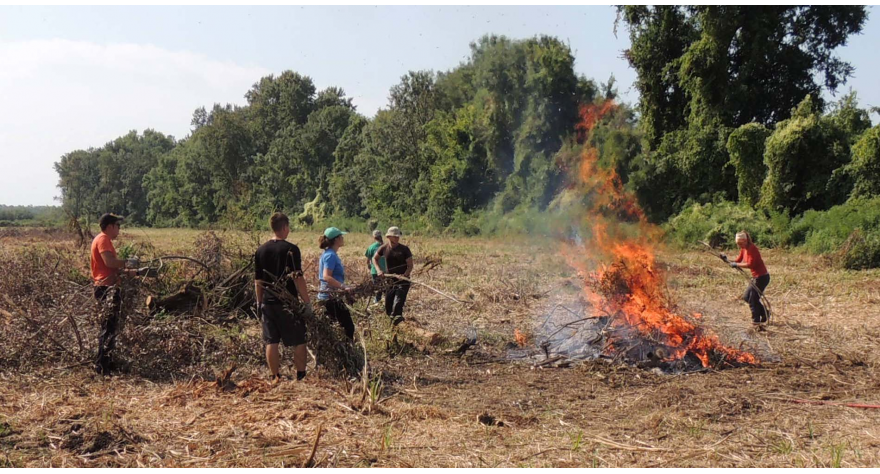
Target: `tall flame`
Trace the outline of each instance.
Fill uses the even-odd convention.
[[[595,316],[609,316],[610,342],[605,351],[613,352],[624,351],[634,344],[648,342],[659,348],[664,360],[679,360],[689,353],[697,357],[706,368],[711,364],[710,356],[743,364],[757,364],[757,358],[752,354],[724,346],[716,335],[675,313],[666,292],[666,276],[655,262],[655,249],[662,235],[659,228],[648,221],[633,195],[625,189],[620,178],[613,169],[598,166],[599,152],[589,141],[600,119],[618,107],[611,101],[580,107],[581,121],[577,128],[579,140],[584,143],[576,176],[570,176],[570,188],[583,196],[587,206],[586,216],[592,235],[582,241],[564,243],[563,252],[568,262],[585,281],[584,294]]]

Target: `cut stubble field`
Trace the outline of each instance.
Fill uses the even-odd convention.
[[[746,281],[710,255],[696,250],[661,249],[659,264],[669,275],[669,292],[681,313],[702,313],[701,321],[734,347],[743,342],[764,348],[764,361],[758,366],[670,375],[598,360],[557,367],[507,359],[516,329],[529,336],[558,300],[575,301],[583,283],[560,255],[558,243],[542,238],[461,238],[409,236],[402,240],[414,250],[417,273],[413,277],[446,295],[418,285],[411,290],[406,312],[410,326],[441,334],[447,342],[431,347],[405,328],[395,334],[379,306],[356,305],[373,375],[365,391],[360,380],[343,380],[314,369],[305,380],[269,384],[258,352],[250,362],[240,363],[223,389],[208,375],[223,372],[227,365],[205,367],[202,375],[147,378],[127,373],[104,379],[77,365],[28,366],[0,371],[0,465],[20,467],[126,466],[185,467],[279,466],[498,467],[648,467],[863,467],[880,465],[880,409],[847,407],[844,403],[880,404],[880,271],[847,272],[830,267],[823,259],[783,250],[766,250],[763,256],[773,277],[767,293],[774,306],[774,322],[764,332],[751,329],[747,305],[739,299]],[[131,244],[158,254],[192,254],[192,243],[204,232],[185,230],[124,229],[118,244]],[[352,283],[365,279],[367,235],[349,234],[340,253]],[[48,249],[75,245],[68,236],[36,233],[0,236],[3,253],[28,246]],[[302,249],[310,289],[316,287],[317,233],[296,232],[289,239]],[[216,330],[259,341],[259,324],[255,319],[238,318],[214,325]],[[249,250],[268,235],[221,232],[222,240]],[[457,349],[471,326],[477,330],[478,342],[462,354]],[[290,357],[283,355],[283,371],[290,373]],[[419,273],[427,261],[442,263]],[[87,250],[81,250],[81,264],[87,265]]]

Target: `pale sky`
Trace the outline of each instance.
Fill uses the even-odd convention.
[[[263,75],[291,69],[313,78],[318,88],[342,86],[361,112],[369,117],[386,104],[388,91],[408,70],[450,70],[469,56],[469,43],[490,32],[519,39],[547,33],[569,43],[576,57],[576,71],[603,83],[613,73],[624,101],[638,100],[632,84],[636,76],[620,55],[628,46],[628,33],[622,24],[616,38],[613,33],[615,14],[614,7],[198,7],[0,7],[0,204],[58,204],[52,199],[59,194],[53,163],[70,150],[98,147],[131,130],[152,128],[180,139],[188,133],[193,109],[218,103],[245,104],[244,93]],[[879,21],[870,17],[862,35],[852,38],[839,55],[856,67],[855,77],[844,87],[857,90],[862,105],[880,106],[879,67],[875,52],[880,42]]]

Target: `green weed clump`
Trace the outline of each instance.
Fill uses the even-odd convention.
[[[664,225],[668,238],[674,243],[685,246],[704,240],[714,246],[730,246],[736,233],[742,230],[748,231],[758,246],[765,247],[774,247],[786,244],[789,219],[785,214],[765,214],[746,205],[741,205],[727,201],[720,201],[715,203],[701,204],[692,204],[671,219]]]
[[[875,231],[869,234],[862,233],[860,229],[856,229],[842,246],[839,252],[839,257],[840,265],[844,268],[852,270],[860,270],[880,267],[880,231]]]
[[[826,211],[808,211],[798,218],[792,220],[790,234],[791,245],[803,245],[810,253],[823,254],[838,251],[844,243],[853,233],[857,228],[867,235],[880,232],[880,196],[869,199],[852,199],[844,204],[832,207]]]
[[[785,214],[756,210],[749,206],[723,201],[706,204],[691,204],[664,225],[669,241],[682,246],[692,245],[700,241],[705,241],[715,246],[731,246],[735,233],[741,230],[747,230],[760,247],[776,247],[783,246],[798,247],[812,254],[829,256],[837,264],[843,268],[856,270],[880,267],[880,197],[868,198],[857,198],[824,211],[811,210],[791,219]]]

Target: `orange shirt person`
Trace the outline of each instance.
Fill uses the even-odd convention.
[[[96,372],[102,375],[109,375],[111,368],[111,357],[114,349],[119,327],[119,320],[121,309],[121,296],[117,285],[121,273],[126,272],[125,267],[137,267],[137,261],[133,259],[128,261],[119,259],[112,241],[118,237],[123,217],[112,214],[105,214],[98,220],[101,231],[92,241],[90,262],[91,276],[94,283],[94,296],[102,310],[101,327],[98,343],[98,352],[94,368]]]
[[[732,268],[749,268],[753,279],[742,298],[749,304],[754,324],[763,324],[769,322],[766,310],[761,302],[761,297],[770,281],[770,275],[764,263],[759,250],[747,232],[743,231],[736,234],[735,239],[737,245],[740,249],[740,253],[734,261],[727,261]]]

